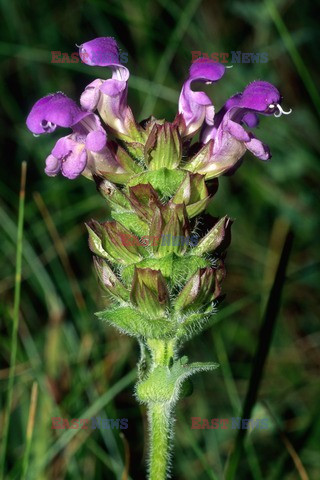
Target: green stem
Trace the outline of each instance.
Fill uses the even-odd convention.
[[[149,339],[147,343],[151,351],[153,360],[154,366],[161,365],[168,365],[171,357],[173,359],[175,352],[175,340],[170,340],[166,341],[159,339]]]
[[[150,434],[149,459],[149,480],[165,480],[167,477],[170,454],[173,423],[172,416],[173,402],[169,399],[166,401],[157,401],[157,388],[155,385],[155,397],[151,396],[147,402],[148,408],[148,414]],[[150,339],[146,342],[151,353],[152,361],[152,370],[161,367],[169,368],[170,363],[172,362],[175,355],[175,340]]]
[[[149,480],[165,480],[167,477],[168,464],[170,456],[171,438],[171,434],[170,429],[172,426],[170,411],[170,404],[150,404],[148,407],[148,412],[150,428],[150,446],[149,469]]]

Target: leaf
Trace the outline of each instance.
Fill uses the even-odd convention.
[[[200,372],[213,370],[219,367],[219,364],[215,363],[203,363],[199,362],[190,364],[186,363],[188,361],[187,357],[182,357],[182,358],[174,362],[171,368],[168,366],[157,366],[150,372],[146,380],[138,383],[136,391],[139,400],[143,403],[168,403],[174,405],[179,399],[183,393],[183,384],[188,377]]]
[[[123,333],[133,336],[139,337],[163,339],[168,338],[175,332],[175,325],[164,317],[160,318],[151,318],[146,315],[141,314],[138,310],[127,306],[102,311],[95,314],[101,319],[105,321],[119,330]]]

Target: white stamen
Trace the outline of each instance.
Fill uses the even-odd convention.
[[[210,85],[213,83],[210,81],[206,81],[205,83],[206,85]]]
[[[37,138],[38,137],[41,135],[37,134],[33,134],[33,136]]]
[[[291,109],[288,111],[287,112],[283,110],[283,109],[280,104],[276,104],[277,109],[278,107],[279,112],[275,112],[274,115],[274,116],[278,118],[279,117],[283,114],[285,115],[289,115],[292,111],[292,109]]]

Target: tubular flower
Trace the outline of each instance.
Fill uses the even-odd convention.
[[[291,112],[284,112],[280,104],[281,96],[278,90],[269,82],[256,81],[248,85],[242,94],[237,94],[230,98],[216,116],[213,125],[206,124],[202,130],[200,139],[204,146],[186,166],[186,169],[206,175],[206,178],[212,178],[234,170],[238,167],[244,154],[248,150],[259,159],[266,160],[271,158],[269,147],[256,138],[252,132],[247,132],[243,125],[253,128],[258,124],[258,114],[279,116],[279,112],[287,114]]]
[[[209,125],[213,125],[214,115],[214,107],[211,100],[206,93],[199,91],[194,91],[190,88],[193,82],[200,82],[210,84],[219,80],[225,74],[225,67],[221,64],[208,61],[202,63],[200,59],[191,65],[188,79],[187,79],[182,88],[179,100],[179,113],[182,118],[184,124],[182,128],[182,134],[187,137],[196,133],[202,125],[204,121]]]
[[[58,92],[44,97],[36,102],[27,118],[26,122],[29,130],[36,135],[54,132],[57,127],[71,128],[73,133],[59,139],[53,149],[51,153],[47,158],[45,172],[50,176],[55,176],[60,172],[69,179],[74,179],[86,170],[94,170],[94,165],[99,160],[99,156],[103,155],[115,169],[116,163],[107,147],[107,136],[97,115],[87,111],[82,110],[74,101],[62,93]]]
[[[112,73],[112,78],[105,80],[101,79],[97,79],[90,83],[82,94],[80,100],[82,107],[91,111],[97,110],[108,127],[112,129],[114,133],[138,140],[140,137],[131,110],[127,104],[128,82],[130,74],[128,69],[120,63],[119,50],[116,41],[110,37],[100,37],[85,43],[80,46],[80,56],[83,62],[91,66],[111,67]]]

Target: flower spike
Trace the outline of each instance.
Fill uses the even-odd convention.
[[[203,213],[217,190],[219,176],[233,173],[240,165],[247,149],[261,160],[268,160],[271,156],[268,146],[255,137],[251,130],[257,126],[261,115],[278,117],[292,113],[281,108],[281,94],[276,87],[265,81],[255,81],[229,99],[216,114],[212,101],[202,88],[194,91],[194,83],[210,84],[219,80],[225,74],[225,66],[208,59],[199,59],[193,63],[180,93],[178,114],[173,122],[151,116],[140,123],[136,122],[127,103],[129,71],[121,62],[117,43],[112,37],[100,37],[80,45],[80,56],[85,65],[111,68],[112,76],[108,79],[96,79],[87,86],[81,97],[81,107],[61,92],[49,95],[36,102],[27,119],[27,127],[36,135],[52,133],[59,127],[70,128],[72,133],[58,140],[46,161],[46,173],[51,176],[61,173],[72,180],[81,174],[90,179],[107,204],[106,218],[101,222],[93,220],[86,225],[98,280],[103,289],[106,308],[96,315],[120,331],[137,339],[141,349],[141,358],[138,370],[139,377],[135,392],[139,402],[147,405],[150,424],[150,480],[167,479],[173,420],[172,414],[178,400],[190,391],[189,377],[195,373],[217,368],[217,363],[188,363],[188,358],[179,354],[184,343],[210,325],[212,317],[223,298],[221,285],[226,273],[224,259],[231,240],[231,220],[227,215],[217,220]],[[199,140],[192,143],[193,137],[199,132]]]

